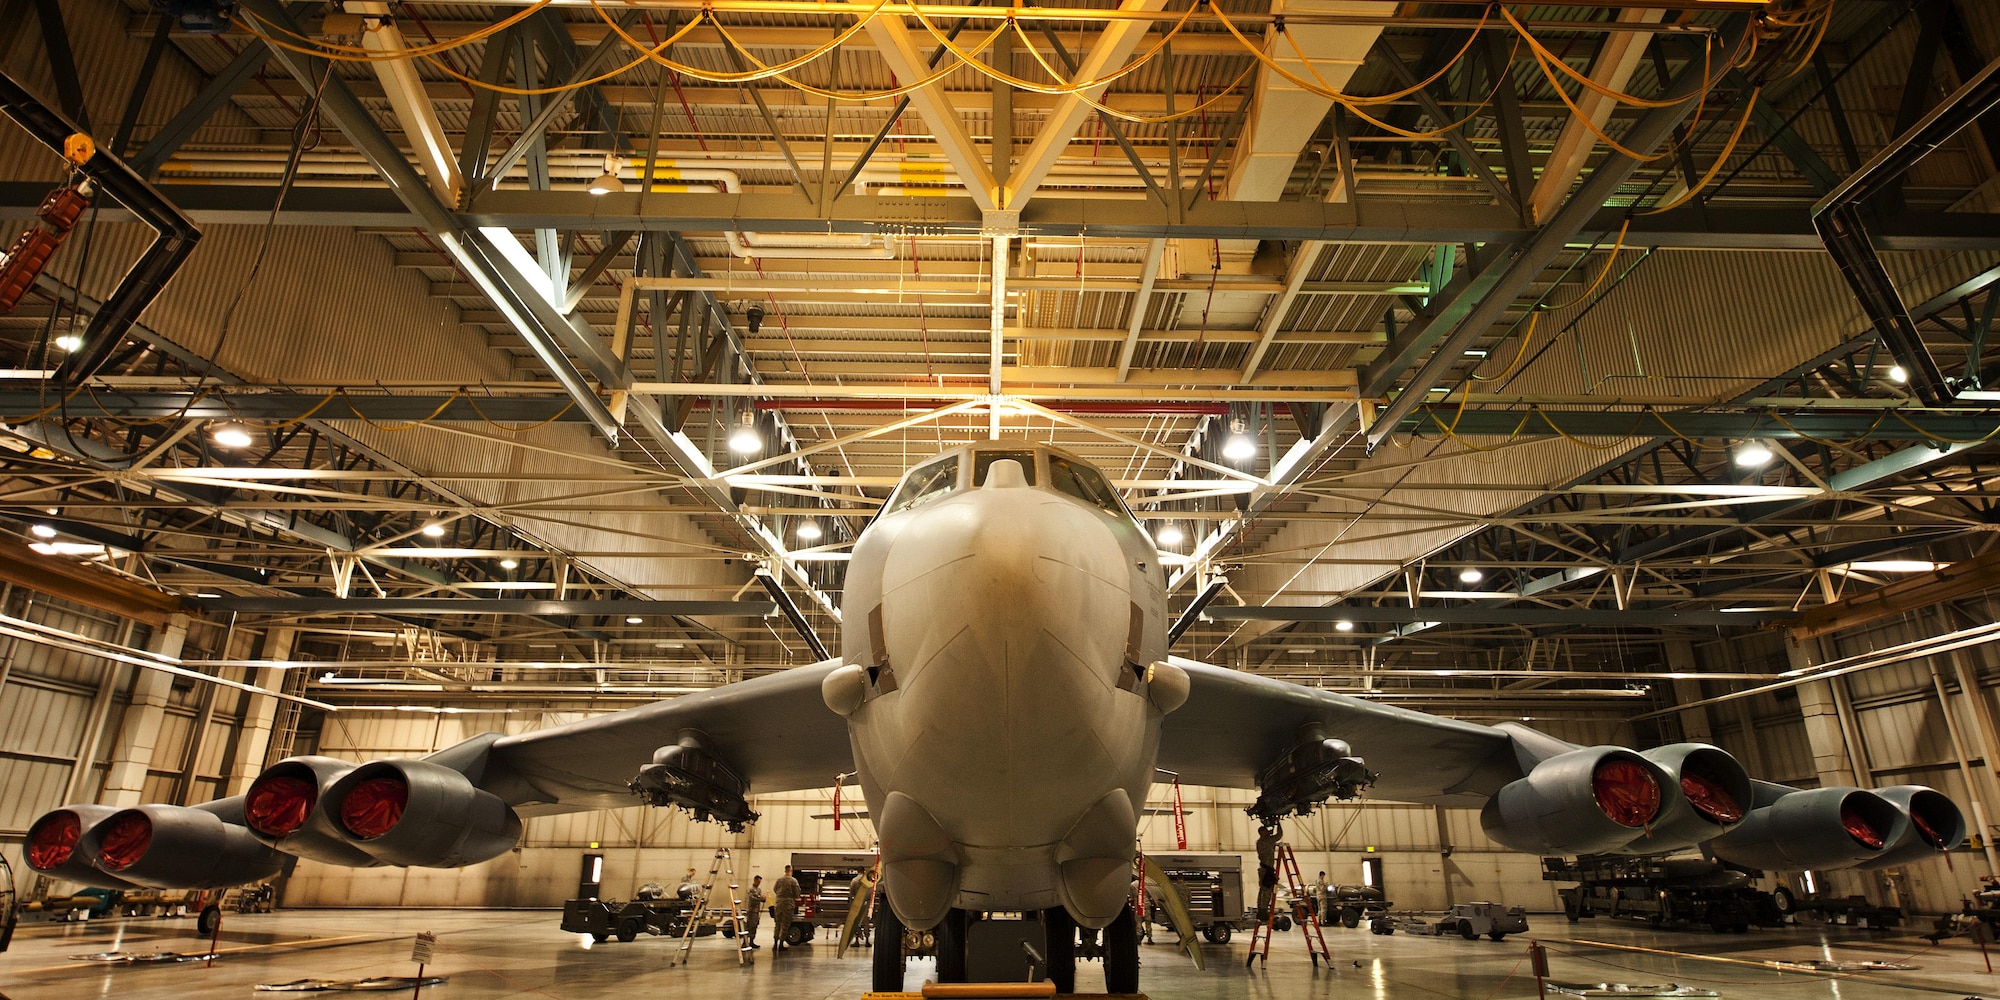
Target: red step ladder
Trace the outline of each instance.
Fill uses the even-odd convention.
[[[1290,891],[1295,914],[1310,957],[1316,968],[1323,958],[1331,968],[1330,951],[1324,941],[1316,907],[1307,901],[1306,889],[1290,845],[1280,844],[1276,852],[1276,865]],[[1254,927],[1246,967],[1251,967],[1261,960],[1267,962],[1277,908],[1276,899]]]

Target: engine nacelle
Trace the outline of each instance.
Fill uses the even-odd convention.
[[[99,888],[116,889],[135,888],[135,884],[107,874],[94,865],[94,856],[81,849],[84,834],[99,823],[121,810],[117,806],[80,804],[64,806],[43,815],[30,826],[24,844],[24,858],[29,867],[42,874]]]
[[[344,838],[326,809],[321,808],[324,792],[355,767],[353,763],[323,756],[300,756],[284,759],[265,769],[246,792],[244,809],[246,826],[263,842],[291,854],[321,862],[351,867],[373,867],[382,863]]]
[[[84,832],[76,848],[103,872],[136,885],[164,889],[211,889],[245,884],[276,876],[291,859],[259,841],[242,824],[242,797],[232,797],[196,807],[150,804],[117,811]]]
[[[1617,851],[1626,854],[1652,854],[1689,848],[1719,836],[1742,822],[1753,803],[1754,789],[1748,773],[1729,753],[1709,744],[1680,743],[1639,752],[1665,774],[1669,782],[1658,816],[1639,836]]]
[[[1644,828],[1658,817],[1673,782],[1660,768],[1630,749],[1596,745],[1545,758],[1524,777],[1507,784],[1486,805],[1481,814],[1482,827],[1497,843],[1529,854],[1579,854],[1612,852],[1643,835]]]
[[[1943,794],[1925,786],[1905,785],[1875,789],[1875,793],[1901,810],[1909,821],[1902,838],[1890,844],[1881,856],[1863,863],[1864,868],[1883,868],[1925,860],[1952,849],[1965,840],[1967,828],[1963,814],[1953,801]]]
[[[461,772],[427,760],[389,759],[362,764],[334,781],[321,798],[339,837],[382,863],[413,867],[452,868],[488,861],[512,849],[521,837],[522,823],[511,807],[498,797],[476,786]]]
[[[1744,867],[1763,869],[1830,869],[1847,867],[1881,858],[1890,847],[1903,841],[1911,819],[1891,801],[1875,793],[1851,787],[1834,787],[1786,792],[1770,803],[1753,809],[1738,827],[1709,844],[1715,855]]]

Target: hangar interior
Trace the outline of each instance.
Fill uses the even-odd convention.
[[[1993,114],[2000,7],[1971,0],[1587,0],[1549,5],[1440,0],[1092,0],[1036,7],[734,0],[556,3],[0,1],[0,244],[48,259],[0,268],[18,302],[0,322],[0,840],[25,896],[68,891],[27,871],[20,848],[35,818],[65,802],[198,804],[236,794],[285,756],[419,757],[483,732],[519,733],[772,674],[839,655],[847,554],[907,470],[942,450],[992,437],[1055,446],[1100,468],[1160,550],[1179,657],[1475,723],[1518,722],[1581,745],[1713,742],[1759,778],[1800,787],[1931,785],[1964,807],[1970,838],[1948,857],[1877,871],[1770,871],[1763,881],[1932,916],[1957,910],[1996,867],[2000,740],[1994,316],[2000,304],[2000,115]],[[280,907],[560,907],[583,849],[602,850],[608,895],[671,879],[729,846],[741,872],[776,873],[794,851],[872,849],[872,823],[826,788],[752,797],[763,818],[742,834],[645,806],[529,819],[517,849],[469,869],[346,868],[305,860],[278,882]],[[1303,869],[1354,882],[1370,857],[1399,906],[1435,910],[1476,899],[1560,912],[1540,859],[1493,843],[1474,809],[1336,802],[1285,826]],[[1140,829],[1144,851],[1251,852],[1251,793],[1160,780]],[[66,117],[121,166],[80,214],[54,223],[45,199],[83,176],[30,122]]]

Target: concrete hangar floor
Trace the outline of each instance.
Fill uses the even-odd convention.
[[[767,939],[748,965],[738,966],[734,943],[717,937],[698,939],[687,967],[677,966],[678,941],[654,937],[594,944],[585,936],[560,932],[554,911],[298,910],[266,915],[228,914],[215,964],[110,966],[71,958],[88,953],[205,952],[192,919],[112,919],[66,924],[25,923],[0,961],[0,994],[14,1000],[61,1000],[108,997],[130,1000],[251,995],[256,984],[414,974],[411,939],[422,930],[437,934],[436,956],[426,973],[447,976],[448,984],[425,992],[444,1000],[658,996],[792,1000],[858,997],[868,989],[870,962],[866,948],[837,959],[830,938],[774,956]],[[1914,929],[1874,931],[1837,927],[1798,927],[1736,935],[1656,931],[1639,924],[1603,919],[1567,925],[1558,915],[1537,915],[1531,933],[1496,943],[1336,929],[1325,934],[1335,959],[1332,968],[1313,968],[1296,931],[1277,934],[1266,969],[1245,970],[1247,937],[1205,949],[1209,969],[1198,972],[1159,935],[1160,944],[1142,947],[1142,985],[1154,1000],[1203,1000],[1388,997],[1505,1000],[1536,996],[1536,984],[1525,956],[1529,938],[1547,946],[1553,982],[1675,983],[1715,990],[1722,998],[1828,998],[1854,1000],[2000,994],[2000,976],[1986,974],[1977,945],[1962,937],[1934,947]],[[1907,962],[1917,969],[1836,973],[1779,970],[1764,962]],[[1099,963],[1079,962],[1077,987],[1085,993],[1103,990]],[[929,960],[912,960],[907,983],[914,990],[931,972]]]

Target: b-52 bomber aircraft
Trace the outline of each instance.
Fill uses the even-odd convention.
[[[1269,820],[1362,792],[1387,800],[1479,808],[1486,833],[1510,849],[1539,854],[1654,854],[1698,848],[1745,867],[1828,869],[1903,864],[1955,847],[1966,835],[1960,810],[1927,787],[1797,789],[1754,780],[1718,747],[1688,742],[1647,750],[1571,744],[1520,726],[1468,724],[1170,656],[1167,598],[1160,555],[1099,470],[1058,449],[996,440],[949,451],[912,469],[851,549],[839,657],[695,694],[517,736],[483,735],[426,757],[354,763],[311,755],[272,764],[244,795],[194,807],[69,805],[42,816],[28,833],[27,860],[38,872],[102,887],[212,888],[272,877],[294,856],[336,865],[467,866],[499,856],[516,844],[525,817],[646,802],[678,804],[732,826],[753,820],[748,795],[825,787],[836,773],[855,771],[878,830],[887,904],[875,941],[875,989],[903,988],[902,927],[938,930],[940,980],[964,978],[967,914],[1010,910],[1042,925],[1049,975],[1065,993],[1073,988],[1076,927],[1103,929],[1108,991],[1138,992],[1137,922],[1129,902],[1137,822],[1157,767],[1193,784],[1261,789],[1254,811]]]

